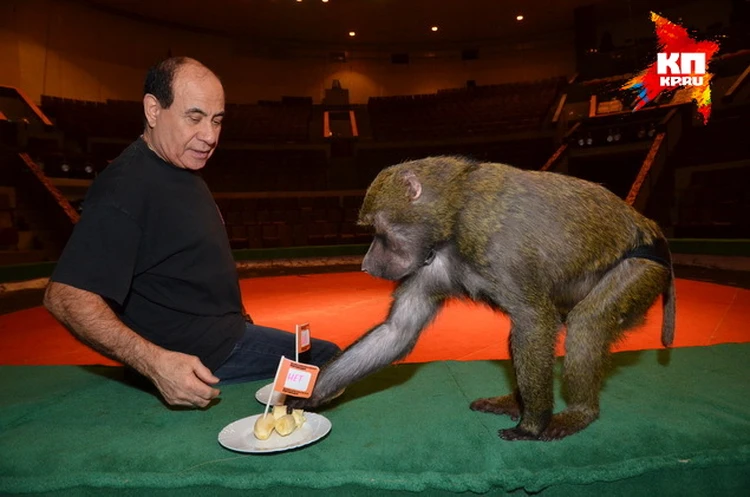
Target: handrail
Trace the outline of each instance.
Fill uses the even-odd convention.
[[[80,217],[79,213],[75,210],[67,199],[43,172],[39,165],[35,163],[27,153],[18,153],[19,156],[36,177],[41,184],[53,197],[71,223],[76,224]]]
[[[681,137],[682,131],[683,115],[679,108],[673,108],[668,113],[657,125],[663,130],[657,133],[646,156],[626,198],[626,202],[638,210],[642,211],[649,196],[653,185],[656,181],[662,170],[670,153]]]
[[[3,87],[15,91],[18,95],[24,102],[34,113],[46,126],[53,126],[53,123],[49,119],[33,101],[19,88],[11,86],[7,86],[3,85]]]
[[[547,171],[551,170],[563,153],[567,151],[568,143],[564,142],[553,154],[546,162],[541,168],[540,171]]]
[[[632,185],[630,190],[626,198],[626,203],[634,207],[637,200],[640,194],[644,184],[649,175],[657,157],[658,152],[659,153],[666,134],[664,132],[660,132],[655,137],[648,153],[642,164],[638,174]]]
[[[567,151],[568,147],[568,141],[571,136],[581,127],[581,121],[574,124],[563,136],[562,143],[552,155],[545,163],[540,169],[540,171],[547,171],[551,170],[563,154]]]

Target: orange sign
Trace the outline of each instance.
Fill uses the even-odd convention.
[[[319,367],[311,365],[295,362],[282,356],[273,387],[275,391],[298,397],[309,398],[312,394],[319,371]]]
[[[309,322],[301,325],[296,325],[296,344],[297,354],[307,351],[311,348],[310,331],[310,327]]]

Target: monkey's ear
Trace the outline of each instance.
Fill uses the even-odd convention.
[[[402,175],[407,188],[407,192],[410,200],[413,201],[417,200],[421,196],[422,190],[422,186],[419,180],[413,172],[409,171]]]

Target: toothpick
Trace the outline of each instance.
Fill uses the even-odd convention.
[[[300,325],[298,324],[296,325],[295,340],[295,362],[299,362],[299,351]]]
[[[280,372],[281,366],[285,357],[282,355],[272,384],[271,385],[271,390],[269,393],[263,417],[267,415],[273,397],[274,392],[274,388]]]

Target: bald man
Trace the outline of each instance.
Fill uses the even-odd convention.
[[[224,116],[225,93],[218,77],[200,62],[184,56],[164,60],[149,70],[145,81],[143,103],[145,124],[143,134],[98,176],[87,193],[82,214],[59,260],[45,292],[44,305],[77,338],[99,352],[124,364],[136,376],[151,381],[168,405],[204,407],[220,394],[219,385],[273,377],[281,355],[294,354],[294,334],[254,324],[246,313],[241,298],[236,267],[219,210],[208,187],[197,172],[205,166],[217,146]],[[322,366],[341,351],[335,344],[314,338],[308,362]]]

